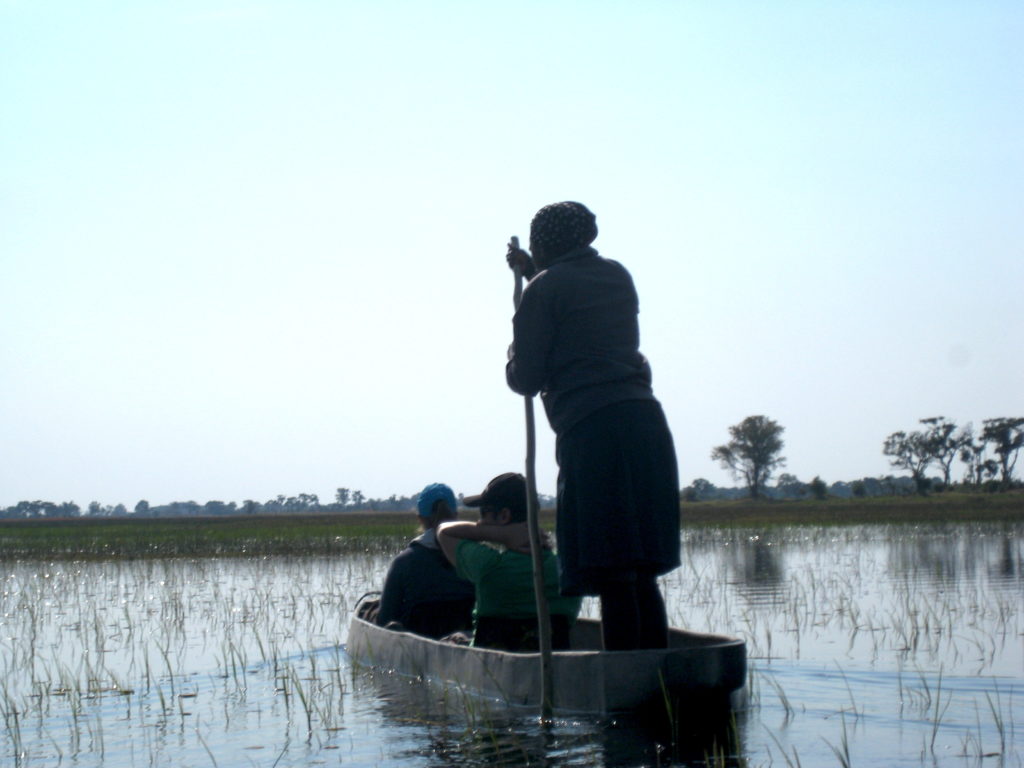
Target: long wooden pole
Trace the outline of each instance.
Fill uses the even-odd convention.
[[[525,473],[527,489],[527,516],[533,568],[533,579],[538,621],[538,632],[541,667],[541,719],[546,720],[551,718],[554,695],[552,653],[551,624],[544,579],[543,548],[539,518],[535,471],[536,438],[533,397],[528,395],[524,397],[526,428],[526,458]],[[523,277],[520,267],[515,267],[514,272],[515,281],[514,304],[517,310],[521,300]],[[514,248],[519,248],[518,237],[512,236],[511,243]]]

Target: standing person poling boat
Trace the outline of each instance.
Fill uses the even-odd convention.
[[[513,321],[514,336],[506,369],[507,384],[517,393],[529,396],[540,393],[550,425],[556,434],[556,456],[559,467],[557,498],[557,533],[562,595],[594,595],[600,597],[604,646],[608,651],[664,647],[667,643],[667,617],[656,577],[680,565],[678,473],[673,441],[662,410],[652,391],[650,366],[639,350],[638,298],[630,275],[620,263],[601,257],[591,245],[597,235],[596,218],[583,204],[563,201],[540,209],[530,225],[530,254],[510,244],[506,260],[529,279]]]

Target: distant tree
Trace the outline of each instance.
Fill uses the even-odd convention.
[[[883,454],[890,457],[891,466],[909,471],[914,481],[917,492],[923,495],[927,492],[928,483],[925,475],[925,471],[934,458],[931,447],[925,433],[920,431],[908,432],[898,431],[887,437],[883,445]]]
[[[968,467],[964,478],[968,483],[980,488],[986,478],[994,477],[998,470],[998,463],[994,460],[987,457],[987,443],[979,437],[976,439],[972,426],[969,422],[964,428],[962,441],[959,456],[961,460]]]
[[[800,498],[806,495],[808,491],[808,486],[794,475],[789,473],[781,473],[778,478],[775,486],[776,494],[783,497],[794,498]]]
[[[819,476],[815,476],[809,484],[810,493],[818,500],[822,500],[826,498],[828,494],[828,486]]]
[[[285,496],[279,494],[276,498],[267,500],[262,506],[262,510],[267,513],[276,514],[286,510],[286,504],[287,500]]]
[[[926,426],[925,439],[933,458],[943,471],[943,484],[949,487],[952,464],[959,454],[963,441],[963,431],[956,433],[956,424],[942,416],[920,419],[920,423]]]
[[[59,507],[59,515],[66,517],[76,517],[81,516],[81,510],[79,506],[73,502],[63,502]]]
[[[982,439],[993,446],[993,452],[997,455],[1001,472],[1001,484],[1004,489],[1010,488],[1012,484],[1012,475],[1019,452],[1024,445],[1024,418],[1016,417],[1014,418],[1003,418],[987,419],[983,421]]]
[[[852,495],[858,498],[864,498],[867,494],[867,488],[864,480],[856,480],[851,485]]]
[[[714,494],[715,486],[709,481],[703,478],[697,478],[686,488],[681,491],[680,498],[686,502],[696,502],[709,499]]]
[[[39,500],[29,501],[25,500],[19,502],[15,507],[7,509],[11,517],[22,518],[52,517],[59,515],[59,507],[51,502],[46,502]]]
[[[338,488],[336,491],[335,498],[336,502],[343,507],[348,505],[350,497],[350,490],[347,488]]]
[[[352,493],[352,503],[353,507],[357,509],[361,509],[363,504],[365,500],[365,495],[359,490],[357,490]]]
[[[203,507],[196,502],[191,500],[183,502],[173,502],[165,507],[169,516],[174,517],[197,516],[202,512]]]
[[[32,501],[23,501],[18,504],[18,508],[22,511],[19,516],[30,517],[54,517],[59,516],[60,508],[52,502],[37,500]]]
[[[141,500],[134,506],[134,514],[140,516],[148,516],[150,512],[150,503],[146,500]]]
[[[232,514],[236,511],[236,506],[235,502],[226,503],[218,500],[210,500],[203,505],[202,510],[202,514],[206,516],[220,516]]]
[[[845,481],[835,481],[826,487],[825,492],[827,496],[834,496],[838,498],[848,499],[854,495],[853,490],[853,484]]]
[[[746,417],[741,423],[729,427],[729,432],[732,439],[726,444],[714,448],[710,457],[732,472],[734,476],[743,478],[752,498],[760,498],[762,490],[775,468],[785,465],[785,458],[779,455],[784,445],[781,438],[784,428],[772,420],[762,415]]]
[[[97,501],[93,501],[88,504],[87,510],[87,514],[92,517],[96,517],[103,516],[104,510],[102,506]]]
[[[877,479],[883,495],[896,495],[895,477],[891,475],[886,475]]]

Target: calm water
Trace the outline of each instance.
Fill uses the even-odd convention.
[[[0,764],[30,766],[283,766],[334,765],[480,766],[493,764],[563,766],[711,765],[752,766],[1022,766],[1024,757],[1024,525],[945,525],[686,533],[683,566],[663,581],[673,625],[740,635],[749,643],[750,671],[745,704],[734,722],[672,737],[626,719],[564,718],[542,728],[533,712],[511,712],[496,703],[402,678],[351,669],[343,649],[350,611],[361,593],[377,589],[389,558],[371,554],[332,559],[186,560],[115,563],[5,563],[0,604]]]

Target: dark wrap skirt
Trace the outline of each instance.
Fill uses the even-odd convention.
[[[680,517],[678,471],[672,437],[661,407],[657,400],[629,400],[606,406],[584,418],[558,438],[556,449],[559,471],[557,498],[557,532],[561,592],[566,595],[597,595],[601,584],[637,573],[661,575],[680,565]]]

